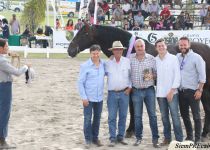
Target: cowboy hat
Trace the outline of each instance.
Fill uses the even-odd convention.
[[[123,47],[122,43],[119,41],[114,41],[112,45],[112,48],[107,49],[109,50],[118,49],[126,49],[126,47]]]

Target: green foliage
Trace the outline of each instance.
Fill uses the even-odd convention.
[[[29,25],[30,29],[30,32],[31,30],[34,34],[34,32],[37,27],[42,24],[42,23],[45,19],[46,2],[46,0],[31,0],[27,2],[24,6],[24,11],[21,18],[21,22],[25,22],[24,23]]]

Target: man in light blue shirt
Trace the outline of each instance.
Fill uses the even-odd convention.
[[[97,145],[98,146],[102,146],[102,145],[98,138],[99,132],[100,121],[103,103],[103,99],[104,79],[105,72],[104,69],[104,64],[102,60],[100,58],[100,51],[101,49],[99,45],[92,45],[90,49],[90,54],[91,58],[81,65],[80,70],[79,80],[78,83],[79,93],[83,103],[84,109],[84,134],[86,143],[85,148],[89,148],[91,143],[93,143]],[[92,113],[94,115],[93,118],[93,122],[91,122],[92,117]]]
[[[179,41],[179,48],[181,52],[181,53],[177,54],[178,60],[179,58],[181,77],[181,83],[179,91],[180,108],[181,116],[182,116],[186,131],[187,135],[186,140],[196,141],[194,142],[196,143],[200,142],[201,138],[201,127],[200,104],[200,100],[202,95],[204,83],[206,82],[206,74],[205,63],[204,61],[200,55],[193,52],[190,48],[190,42],[188,38],[186,37],[182,37]],[[189,109],[190,107],[192,112],[194,123],[194,128],[195,132],[193,137],[193,129],[189,113]],[[195,135],[195,139],[193,138]]]

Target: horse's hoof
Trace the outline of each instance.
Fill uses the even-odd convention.
[[[131,138],[134,134],[134,132],[132,131],[127,131],[125,137],[126,138]]]

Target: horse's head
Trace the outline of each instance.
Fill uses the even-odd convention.
[[[93,38],[94,36],[93,27],[87,24],[85,24],[77,33],[76,35],[71,42],[68,48],[68,52],[69,56],[74,57],[81,51],[82,51],[90,47],[93,42],[94,38]]]

